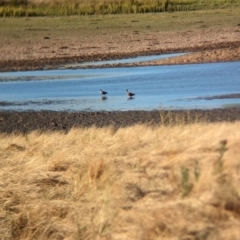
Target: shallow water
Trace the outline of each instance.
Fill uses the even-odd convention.
[[[0,73],[0,110],[46,110],[69,111],[114,111],[137,110],[172,109],[191,109],[195,108],[204,109],[219,108],[231,106],[238,106],[240,103],[240,98],[238,98],[238,92],[240,95],[240,62],[228,62],[226,63],[219,63],[197,64],[166,66],[133,67],[127,68],[85,69],[17,72]],[[125,93],[126,89],[136,94],[133,99],[128,99]],[[100,97],[99,89],[102,89],[108,92],[106,100]],[[234,93],[236,94],[232,99],[230,95]],[[213,97],[221,95],[220,99]]]
[[[186,54],[187,53],[172,53],[170,54],[164,54],[156,55],[142,56],[131,58],[116,60],[109,60],[90,62],[85,62],[77,64],[70,64],[66,66],[96,66],[108,64],[120,64],[131,63],[135,63],[151,61],[157,60],[179,56]]]

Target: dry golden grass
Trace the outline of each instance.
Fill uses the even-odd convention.
[[[53,0],[0,0],[0,17],[19,17],[42,16],[68,16],[73,15],[114,14],[150,13],[165,12],[188,11],[210,9],[214,9],[230,7],[239,7],[239,0],[190,0]]]
[[[192,239],[230,240],[240,239],[240,166],[239,157],[240,136],[239,132],[240,122],[226,123],[207,124],[199,123],[167,127],[149,127],[142,125],[126,128],[122,128],[116,131],[110,128],[100,129],[95,128],[81,129],[72,129],[68,134],[58,133],[46,133],[32,132],[26,135],[0,135],[0,239],[66,239],[70,240],[81,239]]]

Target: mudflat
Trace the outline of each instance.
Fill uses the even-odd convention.
[[[3,18],[0,23],[0,71],[47,69],[62,67],[66,64],[71,64],[89,61],[105,60],[126,58],[135,56],[179,52],[187,52],[187,55],[154,61],[130,64],[124,64],[124,66],[149,65],[178,64],[211,62],[228,61],[236,61],[240,60],[240,8],[229,8],[223,9],[187,12],[159,13],[140,14],[79,16],[63,17],[9,18]]]

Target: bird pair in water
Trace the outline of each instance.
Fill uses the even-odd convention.
[[[128,97],[132,97],[136,94],[133,93],[128,91],[128,89],[126,89],[126,94]],[[107,94],[107,92],[102,90],[101,88],[100,90],[100,94],[103,95],[103,96]]]

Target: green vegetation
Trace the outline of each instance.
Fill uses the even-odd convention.
[[[0,16],[5,17],[39,16],[57,16],[80,15],[109,14],[147,13],[152,12],[163,12],[188,11],[204,9],[222,8],[232,6],[240,6],[240,0],[90,0],[92,1],[84,0],[83,1],[77,0],[73,0],[69,1],[65,0],[61,0],[53,2],[48,0],[39,1],[37,0],[0,0]]]
[[[189,184],[189,169],[186,167],[182,166],[181,169],[181,185],[182,195],[183,197],[187,196],[190,192],[192,188],[192,186],[193,185]]]
[[[216,150],[219,152],[219,157],[218,157],[216,162],[215,163],[215,171],[218,175],[219,172],[222,172],[223,168],[223,157],[224,153],[229,149],[226,146],[227,142],[226,140],[222,140],[220,143],[220,147]]]
[[[194,177],[194,183],[192,182],[190,182],[190,177],[189,168],[185,166],[181,166],[181,185],[182,197],[185,197],[189,195],[194,186],[195,183],[196,185],[200,177],[200,173],[201,171],[198,160],[196,160],[194,166],[194,173],[193,171]],[[214,174],[223,174],[224,169],[223,160],[223,156],[226,152],[229,149],[225,146],[227,145],[227,140],[221,140],[220,143],[220,147],[216,149],[216,153],[217,151],[219,154],[216,161],[213,165]]]

